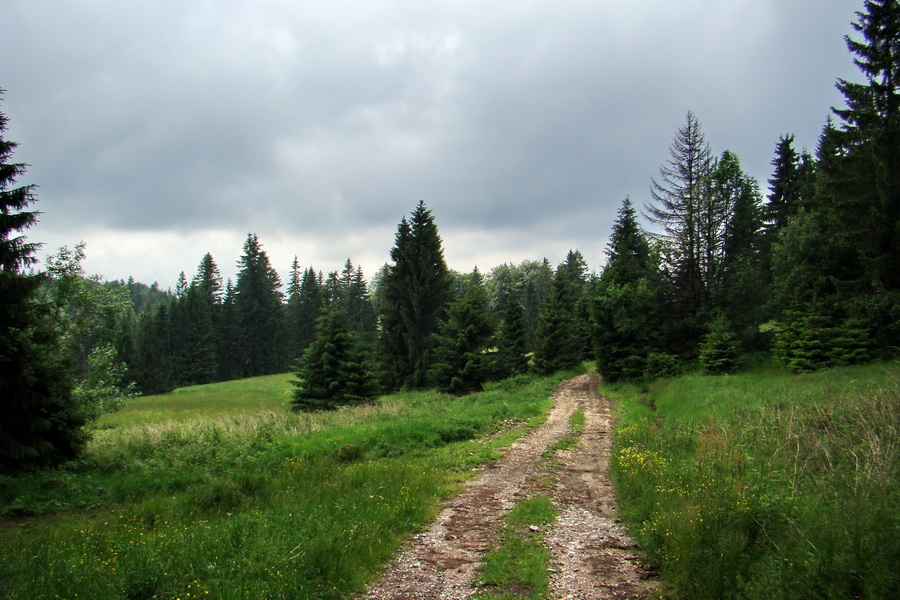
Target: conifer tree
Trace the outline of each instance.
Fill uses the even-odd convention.
[[[773,236],[787,225],[789,219],[795,215],[800,204],[801,178],[800,157],[793,147],[794,135],[785,135],[779,139],[772,162],[774,169],[772,178],[768,180],[770,191],[766,208],[766,223],[768,235]]]
[[[145,395],[160,394],[170,392],[175,387],[171,365],[168,341],[168,306],[164,304],[158,307],[155,314],[145,313],[140,317],[136,338],[136,353],[137,357],[131,371],[139,392]]]
[[[866,260],[865,267],[875,287],[893,295],[895,305],[900,291],[900,61],[900,4],[895,0],[865,0],[863,11],[857,12],[858,21],[852,24],[855,31],[863,36],[861,41],[846,37],[847,48],[855,56],[854,62],[865,77],[865,83],[855,83],[839,78],[837,86],[845,97],[847,108],[834,110],[844,122],[841,139],[851,153],[861,154],[873,167],[874,216],[871,230],[859,240]]]
[[[607,256],[607,262],[601,276],[601,281],[605,284],[625,285],[633,283],[650,275],[655,268],[651,261],[651,250],[647,237],[642,230],[637,219],[637,215],[630,198],[626,197],[623,202],[613,226],[606,252]]]
[[[399,226],[391,256],[393,263],[386,272],[383,283],[384,312],[382,316],[382,342],[384,353],[386,383],[391,387],[421,388],[427,385],[433,339],[439,320],[443,318],[450,292],[451,278],[444,259],[442,243],[432,214],[421,200],[408,221],[404,216]]]
[[[556,277],[553,282],[551,291],[541,315],[533,359],[533,367],[538,374],[545,375],[576,367],[582,360],[581,344],[574,316],[574,305],[571,295],[570,287],[564,278]]]
[[[638,222],[631,200],[626,197],[615,221],[607,248],[607,263],[601,274],[592,302],[595,348],[598,371],[607,381],[641,378],[647,372],[649,357],[662,351],[666,335],[667,307],[664,300],[656,262],[649,243]]]
[[[488,296],[477,268],[465,289],[462,296],[449,303],[446,318],[440,322],[435,339],[434,359],[431,369],[431,378],[441,391],[458,395],[462,395],[483,390],[483,382],[490,378],[491,368],[486,352],[492,340],[493,325],[488,306]]]
[[[730,151],[725,151],[717,163],[712,176],[714,193],[727,211],[722,233],[721,251],[717,257],[711,299],[713,313],[720,312],[728,322],[739,334],[743,342],[750,343],[763,319],[762,307],[765,302],[767,277],[762,260],[763,234],[760,204],[761,200],[756,181],[744,173],[738,157]]]
[[[671,158],[660,169],[661,181],[653,180],[651,189],[653,202],[648,208],[648,216],[651,222],[663,226],[662,239],[670,246],[672,281],[676,292],[674,308],[683,330],[682,337],[689,343],[699,332],[698,316],[705,305],[709,291],[707,278],[708,255],[711,251],[709,235],[712,216],[708,205],[710,177],[714,166],[714,161],[699,122],[692,112],[687,112],[685,125],[679,128],[670,148]]]
[[[288,356],[296,359],[300,357],[306,346],[303,342],[301,325],[303,308],[301,291],[302,287],[302,273],[298,259],[295,254],[291,267],[287,290],[287,301],[285,307],[285,330]]]
[[[323,282],[321,274],[316,272],[311,266],[304,270],[300,285],[299,296],[299,304],[297,317],[298,321],[298,349],[301,353],[314,341],[316,324],[317,320],[321,314],[323,303]]]
[[[218,378],[221,382],[241,377],[243,360],[242,334],[236,304],[236,292],[232,281],[229,277],[226,283],[221,312],[221,317],[219,329]]]
[[[181,319],[182,362],[178,380],[184,385],[193,385],[215,382],[218,368],[217,351],[217,331],[213,313],[214,307],[209,304],[209,296],[202,285],[196,284],[190,287],[178,305],[178,309]]]
[[[285,366],[282,332],[282,298],[280,278],[272,266],[256,235],[250,233],[244,245],[243,254],[238,264],[239,270],[235,287],[235,309],[238,327],[241,336],[240,349],[242,360],[241,376],[249,377],[279,372]]]
[[[338,307],[332,306],[327,308],[317,322],[316,338],[297,362],[296,379],[291,381],[295,388],[291,407],[295,410],[318,410],[333,409],[339,406],[358,402],[373,397],[375,393],[374,378],[370,363],[357,336],[347,328],[347,313]]]
[[[507,297],[506,306],[497,336],[497,347],[496,370],[498,378],[506,378],[526,372],[528,368],[528,340],[524,310],[517,294],[513,293]]]
[[[39,245],[27,241],[23,232],[35,224],[39,213],[28,209],[35,201],[33,185],[15,187],[16,178],[25,173],[25,164],[10,162],[17,144],[4,138],[8,118],[0,112],[0,358],[0,470],[16,470],[35,465],[51,464],[76,457],[86,440],[83,428],[86,418],[73,399],[73,383],[70,373],[71,364],[63,359],[59,335],[51,319],[49,308],[37,301],[36,294],[44,278],[25,270],[35,262],[34,254]]]

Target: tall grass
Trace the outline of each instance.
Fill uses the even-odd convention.
[[[427,523],[439,503],[475,466],[495,458],[497,448],[508,444],[530,423],[542,419],[549,407],[549,394],[562,377],[547,379],[522,378],[497,384],[484,393],[458,398],[427,392],[399,394],[374,403],[333,412],[301,415],[275,409],[290,385],[282,378],[283,389],[267,380],[207,387],[203,394],[189,391],[140,401],[97,431],[85,460],[68,468],[0,480],[0,598],[348,598],[369,580],[405,537]],[[250,394],[244,406],[233,396],[264,389]]]
[[[798,376],[770,368],[728,377],[689,376],[657,383],[646,392],[630,386],[608,387],[604,390],[620,400],[612,468],[631,527],[650,558],[660,569],[673,598],[900,598],[900,398],[897,364],[840,369]]]

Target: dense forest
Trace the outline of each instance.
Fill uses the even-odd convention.
[[[900,13],[894,0],[868,1],[846,42],[863,82],[837,81],[846,103],[824,124],[815,152],[794,148],[794,137],[787,133],[776,141],[766,196],[732,151],[713,152],[697,116],[689,111],[672,138],[669,160],[661,166],[642,209],[624,198],[609,237],[605,266],[599,274],[589,272],[584,256],[575,249],[555,268],[546,259],[497,266],[486,272],[457,273],[448,269],[435,217],[422,201],[399,223],[389,261],[369,279],[351,260],[327,274],[295,258],[283,281],[255,233],[246,238],[235,281],[224,281],[213,256],[205,254],[191,278],[182,273],[174,292],[132,281],[106,282],[83,271],[84,245],[58,250],[39,274],[32,270],[38,246],[23,235],[36,221],[34,185],[15,186],[26,165],[11,162],[16,144],[1,137],[8,120],[0,113],[0,395],[4,417],[0,430],[0,467],[11,470],[57,462],[79,455],[89,423],[133,395],[163,393],[176,387],[290,371],[297,373],[293,407],[300,410],[329,408],[370,398],[384,391],[432,387],[457,395],[479,390],[483,383],[531,370],[548,374],[593,359],[605,380],[651,379],[694,368],[717,374],[738,370],[742,362],[771,356],[797,372],[868,361],[894,354],[900,344],[900,113]]]

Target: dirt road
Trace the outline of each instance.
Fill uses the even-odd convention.
[[[539,489],[553,498],[559,517],[545,539],[551,554],[551,596],[560,599],[610,599],[645,598],[652,589],[652,584],[638,565],[638,554],[617,520],[617,508],[608,474],[608,458],[611,446],[611,423],[609,401],[597,394],[597,375],[585,374],[563,382],[553,394],[554,406],[544,424],[508,448],[502,459],[486,468],[482,475],[470,481],[461,494],[449,500],[429,529],[415,536],[387,568],[382,578],[362,596],[365,600],[412,599],[463,599],[478,593],[473,585],[485,553],[494,547],[498,529],[514,504]],[[541,456],[549,446],[569,434],[569,416],[582,405],[585,410],[585,426],[580,443],[571,450],[558,453],[555,461],[549,462]]]

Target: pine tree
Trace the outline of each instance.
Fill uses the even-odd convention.
[[[168,392],[175,388],[172,371],[168,343],[168,305],[160,305],[155,314],[145,313],[140,317],[136,339],[136,352],[137,358],[131,371],[136,383],[139,392],[145,395],[160,394]]]
[[[655,267],[651,262],[651,252],[650,245],[638,222],[636,212],[630,199],[626,197],[618,213],[617,219],[614,223],[607,249],[607,262],[601,277],[602,281],[606,284],[623,285],[633,283],[650,275],[651,271],[655,271]]]
[[[795,215],[801,202],[800,198],[801,180],[800,157],[793,147],[794,135],[785,135],[779,139],[772,162],[774,169],[772,178],[768,180],[770,191],[766,208],[766,219],[767,231],[770,236],[774,236],[786,226],[791,217]]]
[[[708,204],[710,179],[714,166],[714,161],[699,122],[692,112],[687,112],[685,125],[678,130],[670,148],[671,157],[660,170],[661,182],[653,180],[651,189],[653,202],[647,209],[650,221],[663,227],[662,239],[669,244],[672,252],[672,278],[676,293],[675,301],[676,317],[681,321],[684,339],[689,342],[699,333],[698,315],[704,307],[708,296],[708,270],[711,266],[709,256],[712,251],[710,234],[715,232],[713,215]]]
[[[451,278],[444,259],[441,239],[432,214],[421,200],[408,221],[404,216],[399,226],[391,256],[393,262],[386,274],[383,283],[384,313],[382,317],[382,343],[384,351],[386,383],[392,387],[422,388],[427,384],[433,338],[439,320],[443,318],[450,292]]]
[[[496,369],[498,378],[505,378],[527,372],[529,362],[527,332],[524,309],[516,294],[512,293],[507,298],[503,319],[497,335],[497,346]]]
[[[761,308],[765,301],[767,277],[762,261],[763,234],[760,204],[761,200],[756,181],[744,173],[738,157],[730,151],[725,151],[719,160],[712,175],[714,192],[727,212],[722,234],[721,253],[715,258],[717,262],[711,295],[712,312],[722,312],[727,320],[737,331],[744,342],[750,343],[763,319]]]
[[[374,376],[368,359],[356,335],[348,329],[346,312],[336,307],[328,307],[318,321],[315,340],[306,350],[297,364],[296,379],[291,382],[295,387],[292,408],[296,410],[324,410],[358,402],[375,396]]]
[[[657,265],[646,236],[641,229],[631,202],[627,197],[620,208],[606,251],[607,263],[600,277],[592,302],[592,315],[598,372],[608,381],[639,378],[645,376],[650,356],[661,351],[665,337],[665,323],[668,311],[662,295]]]
[[[486,352],[492,340],[493,325],[488,306],[488,296],[477,268],[462,296],[449,303],[447,310],[447,317],[439,323],[431,372],[431,378],[441,391],[458,395],[462,395],[483,390],[483,382],[490,378],[491,368]]]
[[[240,323],[236,305],[236,293],[233,283],[230,278],[226,281],[219,328],[218,380],[225,381],[242,377],[243,359],[243,342]]]
[[[310,266],[303,273],[300,285],[300,292],[298,314],[298,349],[302,353],[315,339],[315,333],[316,323],[322,311],[324,294],[323,289],[324,285],[321,273],[317,274],[314,268]]]
[[[556,277],[553,281],[551,292],[542,311],[533,358],[533,367],[538,374],[545,375],[576,367],[582,360],[581,344],[574,316],[574,305],[568,283],[562,278]]]
[[[523,288],[523,305],[525,309],[529,348],[534,348],[537,342],[540,326],[541,313],[552,291],[554,272],[548,260],[545,258],[541,261],[523,261],[519,266],[522,272]]]
[[[857,12],[858,21],[852,24],[854,30],[863,36],[862,41],[846,37],[847,48],[856,57],[854,61],[867,81],[861,84],[840,79],[836,85],[845,97],[847,108],[834,111],[844,122],[842,140],[851,153],[861,153],[872,165],[874,173],[874,217],[871,230],[860,239],[866,260],[866,269],[877,289],[887,292],[895,296],[900,295],[900,166],[900,73],[900,4],[895,0],[866,0],[863,11]]]
[[[35,262],[34,253],[40,245],[26,241],[23,232],[35,224],[39,213],[27,210],[35,201],[33,185],[15,187],[16,178],[25,172],[25,164],[9,162],[17,143],[4,139],[8,118],[0,112],[0,358],[0,470],[18,470],[34,465],[50,464],[75,457],[81,450],[86,439],[83,429],[86,419],[73,399],[73,384],[70,373],[71,365],[62,358],[59,334],[52,321],[48,307],[37,302],[36,294],[44,278],[26,271]]]
[[[185,296],[179,303],[178,310],[182,316],[181,325],[183,329],[181,333],[183,345],[182,350],[184,359],[179,379],[183,385],[192,385],[210,383],[216,380],[218,367],[217,352],[218,344],[213,311],[215,307],[208,305],[209,297],[203,285],[195,284],[190,287]]]
[[[238,264],[239,270],[235,287],[235,310],[241,338],[242,370],[240,376],[249,377],[275,373],[284,368],[286,361],[282,335],[282,298],[280,278],[273,268],[256,235],[250,233],[244,245],[243,254]]]
[[[295,254],[291,267],[287,290],[287,301],[285,307],[285,334],[287,341],[287,348],[288,356],[294,359],[299,358],[307,345],[304,345],[301,325],[303,308],[302,303],[302,273],[298,259]]]

